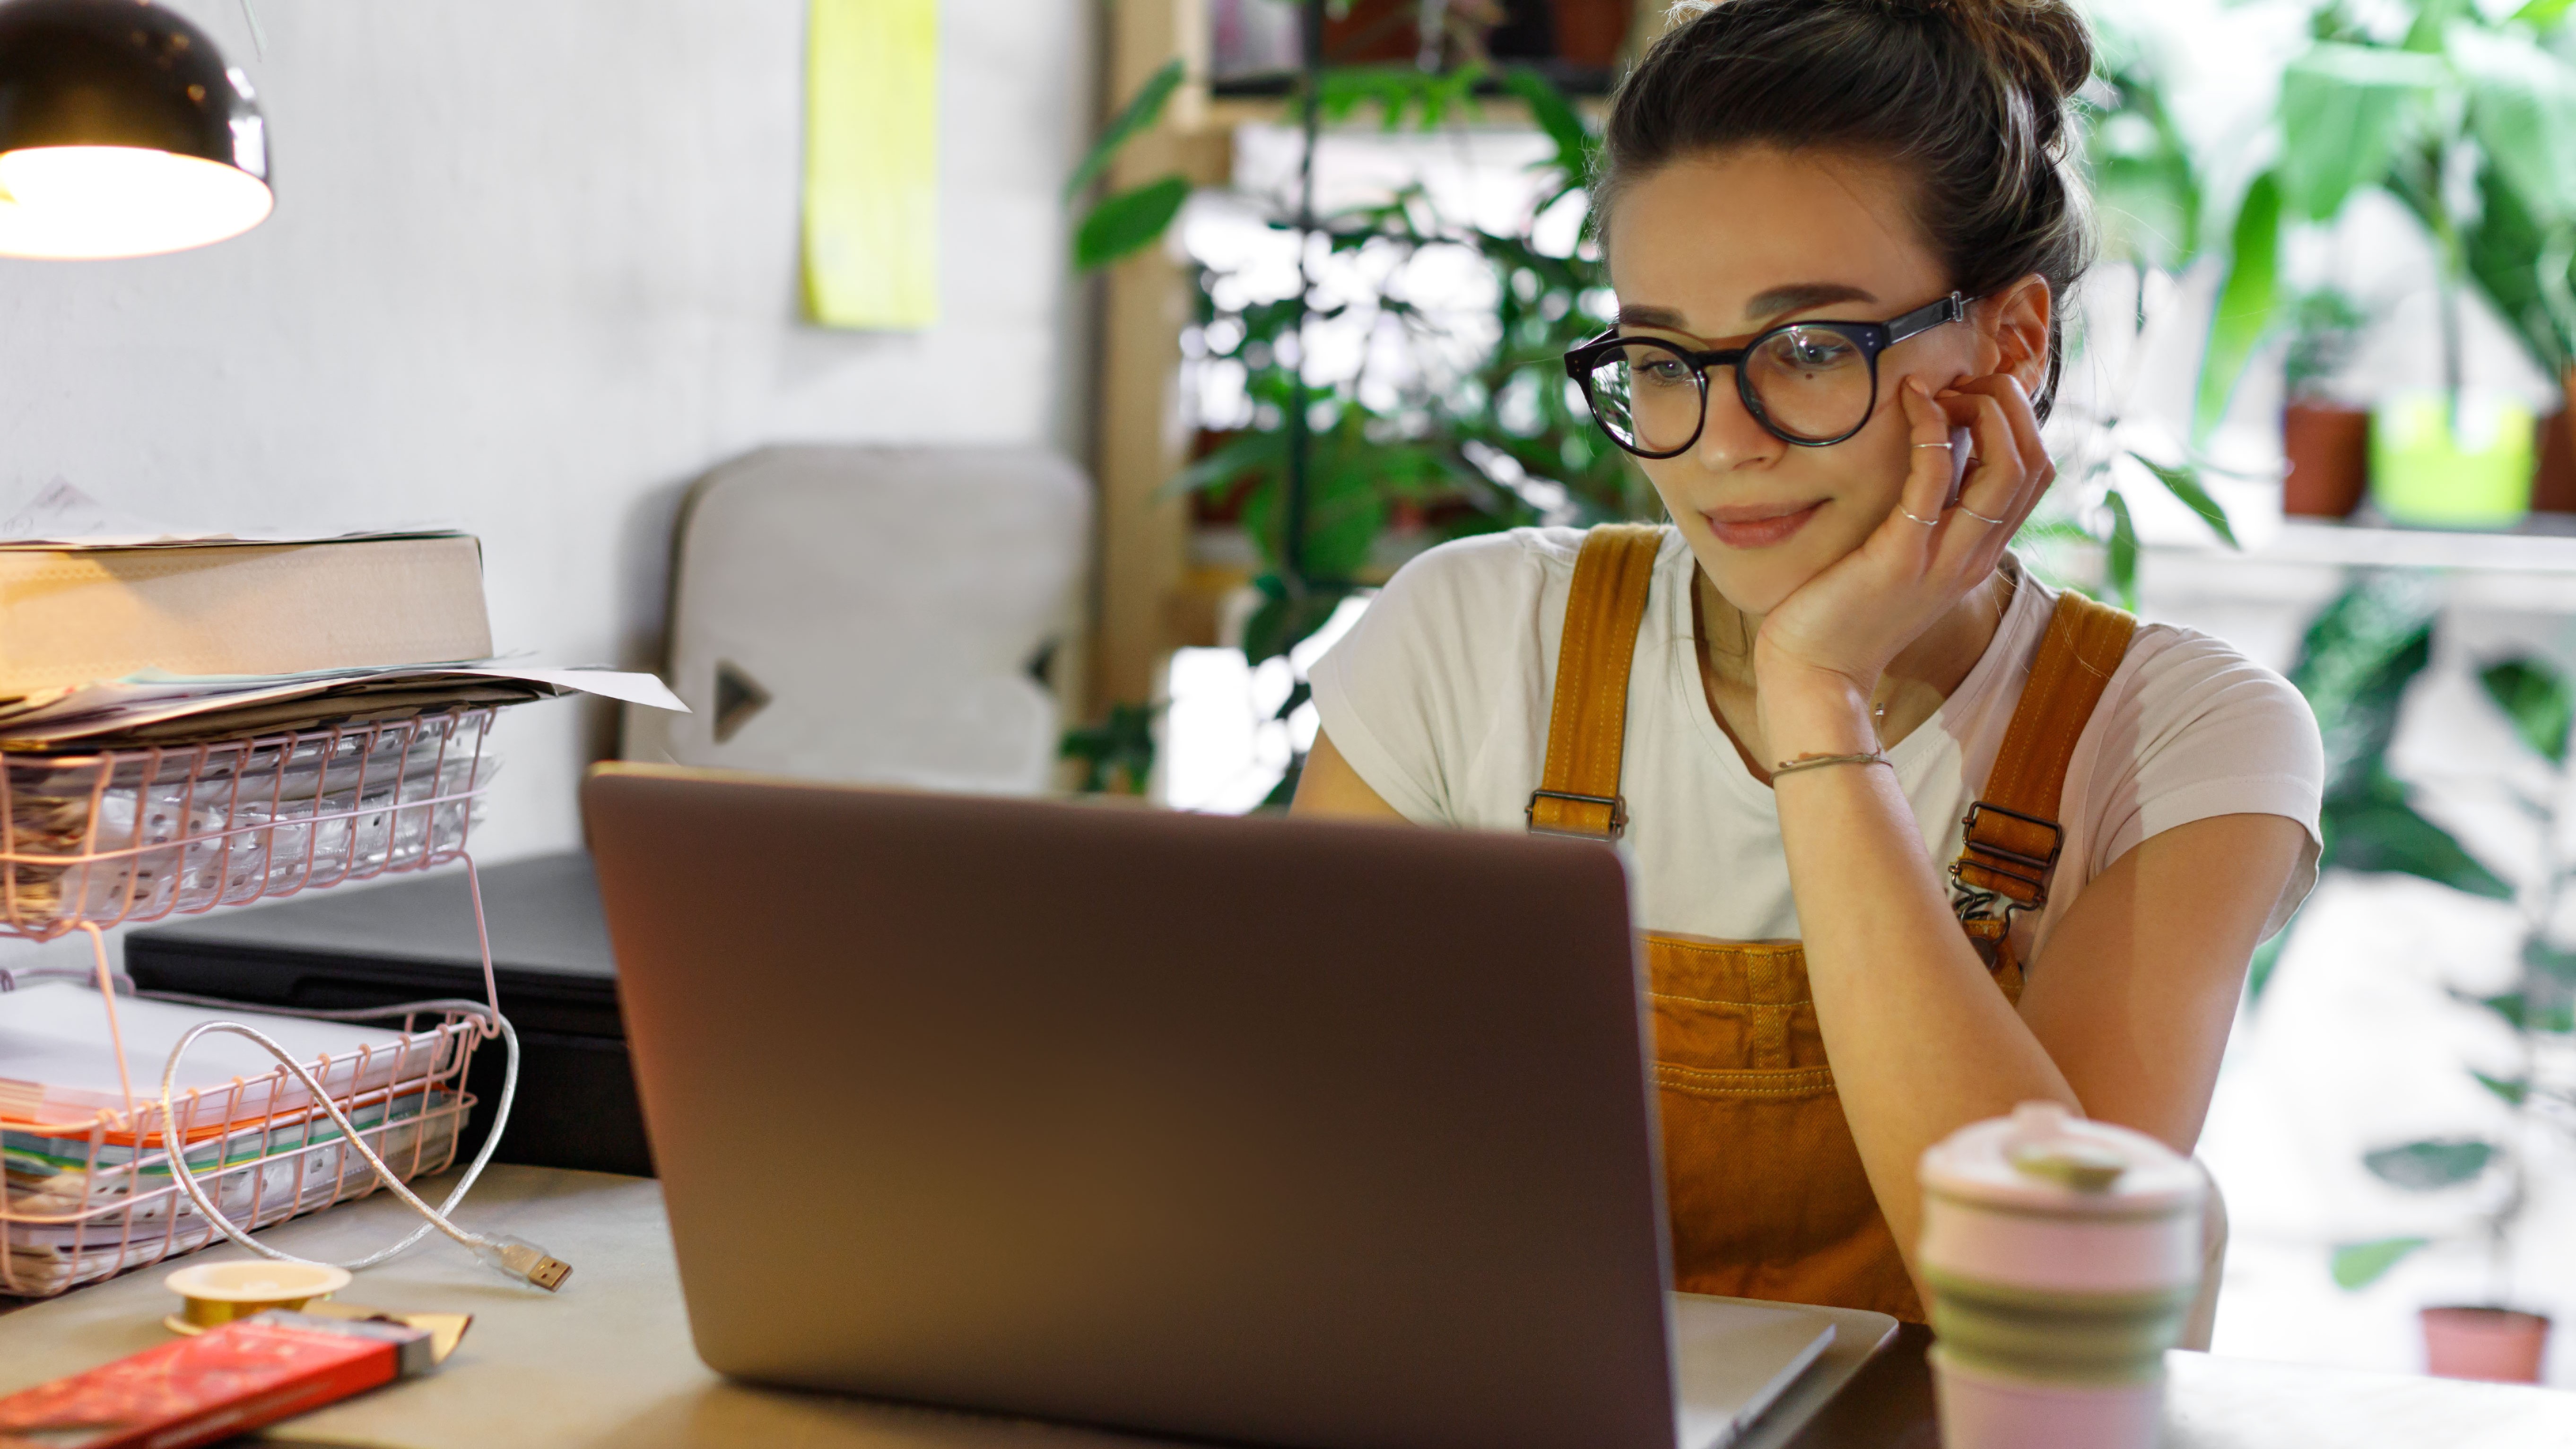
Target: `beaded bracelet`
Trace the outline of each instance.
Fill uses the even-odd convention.
[[[1850,764],[1877,764],[1892,767],[1892,763],[1882,751],[1873,751],[1864,753],[1817,755],[1808,755],[1775,764],[1769,772],[1775,779],[1784,774],[1826,766]]]

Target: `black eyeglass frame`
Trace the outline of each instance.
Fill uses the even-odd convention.
[[[1897,343],[1934,328],[1965,319],[1968,300],[1962,293],[1957,292],[1883,323],[1800,319],[1770,327],[1740,348],[1695,351],[1663,338],[1623,336],[1613,329],[1566,352],[1563,359],[1568,376],[1579,384],[1594,422],[1611,441],[1636,456],[1654,461],[1678,456],[1695,446],[1705,429],[1708,403],[1707,371],[1721,366],[1733,369],[1739,398],[1750,416],[1771,435],[1798,447],[1824,447],[1846,441],[1864,428],[1876,409],[1879,355]],[[1743,361],[1778,335],[1800,329],[1827,330],[1847,338],[1863,353],[1869,371],[1870,397],[1858,423],[1841,434],[1824,439],[1792,435],[1772,421],[1748,381]],[[1699,419],[1688,440],[1670,450],[1652,451],[1620,439],[1603,417],[1593,394],[1592,375],[1602,361],[1626,346],[1652,345],[1673,353],[1688,365],[1699,396]]]

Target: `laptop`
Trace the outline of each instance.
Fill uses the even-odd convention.
[[[1206,817],[1109,806],[888,792],[616,763],[593,771],[582,794],[643,1107],[697,1350],[712,1369],[743,1380],[1294,1449],[1715,1449],[1753,1421],[1833,1341],[1834,1312],[1671,1294],[1644,1019],[1624,868],[1613,850],[1587,843],[1353,823]]]

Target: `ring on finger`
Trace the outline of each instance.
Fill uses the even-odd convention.
[[[1966,508],[1964,504],[1958,504],[1953,506],[1960,512],[1991,526],[1999,526],[2005,521],[2000,518],[1987,516]]]
[[[1951,443],[1945,441],[1941,442],[1920,442],[1912,444],[1912,448],[1939,448],[1947,450],[1953,447]]]
[[[1926,518],[1916,514],[1905,508],[1901,504],[1896,507],[1897,512],[1912,522],[1928,527],[1937,527],[1939,519],[1935,518]]]

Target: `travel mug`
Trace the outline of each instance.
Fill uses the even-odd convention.
[[[2002,1118],[1973,1123],[1926,1151],[1920,1165],[1925,1214],[1918,1263],[1931,1291],[1932,1361],[1943,1443],[1950,1449],[2146,1449],[2158,1442],[2166,1351],[2178,1342],[2202,1275],[2202,1204],[2206,1183],[2197,1165],[2144,1134],[2080,1118],[2058,1103],[2032,1102]]]

